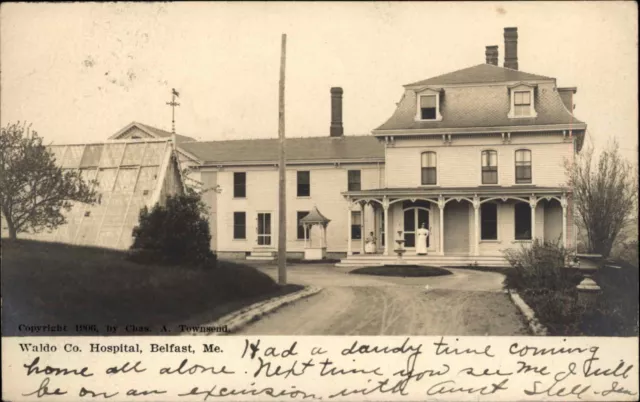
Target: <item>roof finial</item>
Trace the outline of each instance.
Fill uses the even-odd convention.
[[[176,98],[179,97],[179,93],[177,92],[175,88],[172,88],[172,100],[166,104],[172,107],[172,133],[174,134],[176,133],[175,126],[175,107],[180,105],[180,104],[176,102]]]

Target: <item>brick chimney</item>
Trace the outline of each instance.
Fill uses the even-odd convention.
[[[517,31],[517,27],[510,27],[504,28],[505,56],[504,67],[516,70],[518,70],[517,43],[518,35]]]
[[[342,101],[343,89],[340,87],[332,87],[330,91],[331,93],[331,114],[330,137],[339,137],[343,136],[344,131],[342,121]]]
[[[497,66],[498,64],[498,46],[486,46],[485,57],[486,55],[486,64],[491,64]]]

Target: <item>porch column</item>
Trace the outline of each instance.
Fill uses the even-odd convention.
[[[307,246],[307,237],[308,239],[307,230],[307,223],[303,224],[304,236],[304,247],[306,250]]]
[[[532,241],[536,239],[536,219],[535,221],[536,213],[537,199],[533,193],[530,197],[530,201],[529,201],[531,208],[531,237]]]
[[[347,211],[348,215],[347,224],[347,255],[350,256],[352,255],[352,248],[351,233],[352,221],[351,200],[349,199],[347,200],[348,204]]]
[[[360,254],[363,255],[365,254],[365,237],[366,239],[365,219],[366,203],[363,202],[359,205],[361,205],[361,229],[360,250]]]
[[[560,201],[562,208],[562,243],[564,248],[568,247],[567,246],[567,210],[568,202],[567,198],[565,194],[563,194]]]
[[[439,215],[439,255],[444,255],[444,217],[445,199],[441,194],[438,199]]]
[[[479,253],[480,231],[480,218],[479,214],[480,204],[480,198],[476,195],[473,199],[473,203],[472,203],[474,210],[474,242],[475,242],[474,246],[473,255],[478,257]]]
[[[322,224],[323,230],[323,243],[322,247],[327,248],[327,235],[326,237],[327,226],[325,223],[323,226]]]
[[[386,195],[383,199],[383,203],[384,225],[384,243],[385,241],[384,254],[386,255],[390,255],[389,236],[389,227],[388,223],[389,223],[388,217],[389,201]]]

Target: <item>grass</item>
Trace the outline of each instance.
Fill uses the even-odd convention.
[[[427,277],[436,276],[451,275],[451,272],[444,269],[430,266],[406,265],[384,265],[382,266],[372,266],[354,269],[348,273],[352,274],[373,275],[383,276],[404,277]]]
[[[2,335],[38,335],[18,331],[18,324],[35,325],[54,324],[67,325],[68,331],[57,335],[105,335],[105,325],[119,325],[118,335],[160,334],[161,326],[165,325],[173,332],[161,335],[173,335],[177,324],[199,324],[208,323],[236,309],[261,300],[299,290],[298,286],[280,287],[267,275],[247,265],[219,260],[216,267],[200,268],[142,265],[126,260],[126,252],[89,247],[21,240],[13,242],[2,240]],[[99,333],[76,333],[75,324],[97,325]],[[126,325],[135,325],[139,331],[125,332]]]

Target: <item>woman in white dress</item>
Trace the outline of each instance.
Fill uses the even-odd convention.
[[[376,240],[373,232],[370,232],[370,235],[366,238],[365,247],[365,253],[367,254],[371,254],[375,253],[376,249],[376,244],[375,246]]]
[[[416,255],[427,255],[427,239],[429,235],[429,230],[425,228],[425,224],[422,222],[420,229],[418,229],[416,233],[417,237],[416,244]]]

